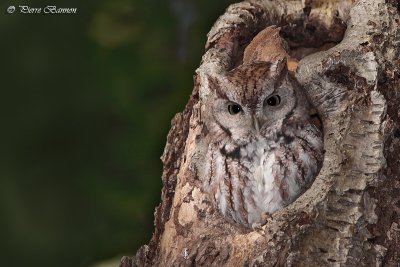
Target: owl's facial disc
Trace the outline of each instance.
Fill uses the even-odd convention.
[[[237,116],[236,117],[240,114],[244,112],[242,107],[238,104],[234,102],[232,102],[228,104],[227,108],[230,115],[233,117]],[[259,119],[254,111],[253,110],[251,117],[251,124],[254,130],[258,133],[260,132],[260,126]],[[269,102],[271,102],[274,104],[275,104],[277,100],[274,97],[274,99]]]

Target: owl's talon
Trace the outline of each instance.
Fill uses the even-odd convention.
[[[260,220],[262,225],[265,225],[268,221],[268,220],[272,219],[272,218],[271,214],[267,212],[263,212],[261,215],[261,219]]]
[[[254,223],[253,222],[251,226],[253,230],[261,231],[265,230],[263,228],[268,222],[268,220],[272,219],[272,218],[271,214],[267,213],[268,212],[263,212],[261,215],[259,222]]]
[[[251,228],[255,231],[262,231],[263,230],[261,226],[261,223],[253,223],[251,226]]]

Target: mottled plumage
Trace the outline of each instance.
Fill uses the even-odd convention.
[[[201,116],[203,124],[202,145],[196,164],[197,172],[205,191],[209,193],[211,201],[227,219],[251,227],[261,223],[264,214],[271,214],[292,202],[311,185],[322,164],[323,154],[323,139],[321,131],[310,120],[311,107],[299,85],[287,71],[286,65],[282,60],[273,64],[264,62],[242,65],[220,76],[208,78],[208,85],[211,93],[202,99]]]

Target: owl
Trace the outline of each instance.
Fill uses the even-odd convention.
[[[228,221],[235,222],[251,228],[260,224],[269,215],[281,209],[295,200],[310,186],[321,167],[323,159],[323,130],[315,125],[311,105],[302,89],[293,76],[287,70],[286,62],[279,60],[275,63],[267,62],[255,62],[241,65],[217,77],[208,77],[209,94],[201,100],[201,115],[203,126],[203,149],[196,165],[198,174],[204,191],[208,194],[213,204]]]

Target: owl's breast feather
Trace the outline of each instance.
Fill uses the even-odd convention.
[[[204,170],[207,175],[206,179],[203,178],[205,188],[220,211],[226,218],[248,226],[259,223],[265,213],[272,214],[295,200],[302,192],[306,190],[318,171],[321,164],[322,139],[317,141],[307,140],[311,134],[302,128],[300,136],[296,128],[291,132],[282,131],[280,135],[272,135],[261,137],[250,137],[247,143],[236,144],[232,142],[223,143],[219,142],[210,144],[207,158]]]

